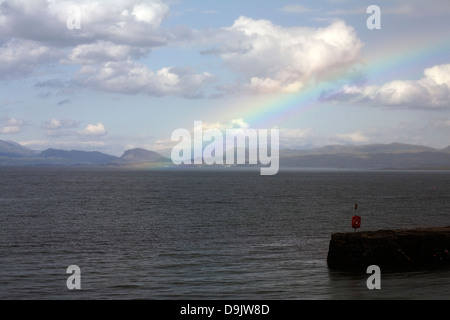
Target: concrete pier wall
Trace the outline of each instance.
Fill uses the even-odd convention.
[[[340,233],[336,233],[331,235],[327,260],[328,267],[332,269],[351,270],[362,270],[370,265],[377,265],[381,268],[398,267],[406,267],[429,266],[445,264],[450,264],[450,226],[444,227],[387,230]]]

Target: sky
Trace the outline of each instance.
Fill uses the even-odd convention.
[[[95,150],[119,156],[127,149],[139,147],[164,153],[173,148],[172,133],[181,127],[193,132],[194,121],[202,121],[204,130],[214,128],[223,130],[231,128],[280,129],[280,148],[302,148],[335,144],[408,143],[443,148],[450,144],[450,4],[448,0],[419,1],[379,0],[364,1],[350,0],[304,1],[230,0],[226,1],[198,0],[113,0],[109,1],[23,0],[0,0],[0,140],[14,141],[34,150],[57,149]],[[380,12],[367,10],[375,4]]]

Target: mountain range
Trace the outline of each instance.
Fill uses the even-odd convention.
[[[372,144],[356,146],[334,145],[304,150],[284,150],[282,156],[280,156],[280,163],[282,167],[326,168],[359,169],[431,169],[450,170],[450,146],[442,149],[437,149],[425,146],[397,143],[389,144]]]
[[[330,145],[316,148],[298,149],[280,149],[280,168],[323,168],[354,169],[431,169],[450,170],[450,146],[442,149],[437,149],[425,146],[399,143],[389,144],[371,144],[355,146],[343,145]],[[49,149],[42,151],[31,150],[15,142],[0,140],[0,166],[105,166],[136,167],[162,165],[167,166],[173,166],[171,159],[156,152],[138,148],[127,150],[119,157],[110,155],[96,151],[67,150]]]
[[[146,164],[167,163],[171,163],[171,160],[162,156],[155,152],[146,150],[139,148],[127,150],[121,157],[117,157],[96,151],[64,150],[60,150],[51,148],[40,152],[29,149],[17,143],[10,141],[4,141],[0,140],[0,166],[92,166],[132,166]]]

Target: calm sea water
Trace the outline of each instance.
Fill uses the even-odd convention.
[[[130,170],[74,168],[0,168],[0,299],[330,299],[450,299],[450,269],[420,270],[404,272],[381,272],[381,290],[369,290],[365,284],[369,275],[344,273],[328,270],[326,263],[330,235],[335,232],[351,231],[351,218],[354,213],[354,204],[358,202],[358,214],[362,216],[361,230],[370,230],[450,225],[450,171],[282,171],[274,176],[260,176],[259,171],[169,170]],[[66,268],[75,264],[81,268],[81,290],[68,290]]]

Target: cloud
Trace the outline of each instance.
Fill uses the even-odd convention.
[[[51,64],[70,65],[79,65],[80,69],[74,73],[75,80],[64,81],[78,88],[88,88],[101,91],[131,94],[145,94],[151,96],[163,96],[170,95],[191,98],[203,98],[206,87],[217,79],[207,72],[195,71],[189,66],[178,67],[170,65],[154,70],[135,60],[147,57],[154,48],[180,45],[197,46],[210,46],[201,53],[219,55],[228,67],[243,80],[217,87],[219,93],[208,93],[212,96],[242,91],[256,93],[297,92],[310,82],[317,81],[355,62],[358,58],[362,45],[353,28],[340,21],[336,21],[323,28],[282,27],[267,20],[256,20],[246,17],[240,17],[228,28],[196,30],[186,27],[163,28],[162,24],[169,15],[170,7],[160,0],[141,1],[137,0],[112,0],[107,3],[101,1],[37,0],[33,1],[7,0],[0,3],[0,39],[4,44],[0,48],[0,77],[15,79],[33,74],[41,67]],[[74,12],[78,14],[81,22],[80,29],[70,31],[66,23]],[[309,9],[299,5],[283,6],[282,11],[304,12]],[[62,80],[55,79],[50,82],[40,81],[35,86],[61,86]],[[67,68],[68,72],[72,72],[73,68]]]
[[[57,49],[55,50],[47,46],[34,41],[19,39],[10,39],[0,47],[0,78],[5,79],[13,79],[22,76],[27,76],[31,74],[42,65],[54,62],[57,58],[62,57],[62,51]]]
[[[208,95],[213,96],[241,91],[256,93],[297,92],[309,83],[316,81],[352,64],[357,60],[362,45],[353,28],[340,21],[336,21],[323,28],[282,27],[267,20],[256,20],[246,17],[239,17],[229,28],[196,30],[186,27],[161,28],[171,9],[167,4],[159,0],[142,1],[136,0],[118,0],[108,1],[108,5],[101,1],[61,1],[39,0],[32,1],[6,0],[0,3],[0,40],[4,41],[0,51],[0,77],[15,79],[33,74],[41,67],[51,64],[70,65],[79,65],[80,69],[74,73],[74,78],[64,82],[78,88],[86,88],[108,92],[157,96],[173,95],[189,98],[203,98],[208,85],[217,79],[207,72],[196,71],[188,66],[179,67],[170,65],[154,70],[135,60],[147,57],[155,48],[169,45],[210,46],[201,53],[219,55],[227,67],[236,73],[242,80],[220,86],[216,92]],[[66,23],[73,11],[80,15],[81,27],[76,30],[68,30]],[[35,86],[62,86],[63,80],[38,81]],[[298,12],[308,10],[299,5],[284,6],[283,11]]]
[[[57,103],[58,106],[70,103],[70,100],[69,99],[65,99],[60,101]]]
[[[288,5],[284,6],[280,9],[278,10],[289,13],[294,13],[296,14],[309,12],[312,10],[302,5],[294,4],[296,5]]]
[[[81,124],[75,120],[67,119],[60,120],[53,118],[50,120],[42,123],[41,128],[45,129],[47,136],[59,137],[66,136],[77,136],[81,137],[86,136],[103,136],[107,134],[107,130],[102,122],[98,122],[97,124],[89,124],[82,130],[77,130]]]
[[[10,80],[26,77],[37,73],[38,68],[51,64],[77,64],[84,65],[141,58],[151,52],[152,48],[166,45],[170,37],[167,31],[159,27],[168,14],[169,6],[158,0],[153,0],[144,2],[135,0],[122,0],[108,1],[107,5],[102,1],[65,1],[35,0],[31,1],[11,0],[0,1],[0,78]],[[72,13],[71,8],[75,8],[80,16],[81,26],[79,30],[70,30],[66,23]]]
[[[84,44],[74,47],[69,55],[61,60],[61,63],[66,64],[77,64],[84,65],[115,61],[123,61],[129,59],[138,59],[148,54],[151,50],[144,48],[139,48],[100,40],[94,43]]]
[[[51,120],[43,122],[41,125],[41,128],[46,130],[46,136],[71,136],[78,135],[78,133],[75,129],[79,127],[79,122],[69,119],[64,119],[60,120],[53,118]]]
[[[103,148],[107,145],[104,141],[92,140],[83,141],[75,140],[62,141],[48,140],[35,140],[27,140],[19,141],[18,143],[26,147],[37,150],[42,150],[50,148],[59,148],[75,150],[76,149],[84,150],[89,149],[97,152],[99,148]]]
[[[247,129],[251,126],[249,124],[245,122],[242,118],[238,118],[240,119],[234,119],[230,121],[229,128],[238,129],[242,128],[243,129]]]
[[[387,107],[399,107],[411,109],[442,109],[450,107],[450,64],[444,64],[431,67],[424,70],[424,77],[419,80],[397,80],[391,81],[383,85],[359,87],[355,85],[349,86],[345,86],[337,92],[329,93],[322,96],[320,100],[325,101],[344,102],[354,104],[360,104],[372,106]]]
[[[369,137],[368,137],[360,131],[354,131],[356,132],[337,134],[335,134],[334,137],[335,140],[340,143],[365,143],[369,141]]]
[[[131,15],[135,17],[136,21],[140,22],[144,22],[154,27],[158,27],[164,19],[167,14],[169,10],[168,6],[163,3],[159,1],[153,1],[149,3],[142,3],[134,5]]]
[[[79,123],[74,120],[66,119],[62,120],[58,120],[53,118],[51,120],[47,121],[42,124],[42,128],[47,129],[52,129],[50,130],[65,128],[75,128],[79,126]]]
[[[243,119],[241,118],[237,118],[239,119],[233,119],[227,122],[214,122],[202,121],[202,129],[203,131],[210,130],[215,130],[213,129],[219,130],[225,132],[225,130],[230,129],[250,129],[250,125]]]
[[[92,136],[99,136],[106,135],[107,133],[105,126],[100,122],[95,125],[91,124],[88,124],[87,126],[82,132],[83,135]]]
[[[47,87],[54,88],[62,88],[66,87],[67,84],[63,81],[59,79],[53,79],[49,80],[36,82],[34,86],[38,88],[43,88]]]
[[[129,60],[122,62],[110,62],[97,66],[84,66],[78,74],[78,83],[87,87],[103,91],[130,94],[145,94],[151,96],[175,95],[190,98],[200,97],[202,88],[213,80],[212,75],[206,72],[198,74],[189,67],[180,68],[176,67],[170,67],[162,68],[155,72],[144,65]]]
[[[5,134],[15,134],[21,132],[22,128],[24,124],[24,121],[19,119],[11,118],[10,118],[3,127],[3,128],[0,129],[0,133]]]
[[[86,0],[76,1],[63,0],[59,1],[39,0],[28,1],[12,0],[7,0],[0,3],[0,38],[19,38],[55,44],[59,46],[75,43],[89,43],[100,39],[122,43],[133,43],[145,46],[155,46],[165,42],[164,38],[156,31],[169,12],[169,6],[158,0],[143,1],[133,0],[90,1]],[[75,31],[67,28],[67,20],[73,18],[73,14],[77,14],[80,22],[80,29]]]
[[[284,148],[299,147],[311,144],[315,136],[312,128],[281,128],[279,131],[280,146]],[[227,129],[243,129],[244,135],[246,131],[251,129],[258,130],[262,128],[254,128],[242,118],[238,118],[223,122],[217,121],[218,122],[202,121],[201,126],[204,134],[207,130],[220,130],[225,137]],[[155,145],[155,149],[167,149],[174,146],[174,142],[170,140],[159,140]],[[193,136],[195,130],[200,128],[194,127],[194,129],[190,131]],[[275,126],[273,129],[278,129]]]
[[[3,134],[15,134],[20,132],[21,130],[21,126],[4,126],[0,131]]]
[[[43,128],[50,129],[52,130],[61,128],[62,125],[60,121],[56,119],[52,119],[49,121],[45,122],[42,126]]]
[[[229,68],[243,75],[247,82],[245,88],[255,93],[294,92],[301,90],[308,83],[322,79],[358,61],[360,51],[363,45],[361,41],[357,38],[355,30],[341,21],[337,21],[324,28],[316,28],[284,27],[276,25],[267,20],[256,20],[246,17],[239,17],[231,27],[223,29],[218,38],[221,46],[201,52],[205,54],[219,54]]]

